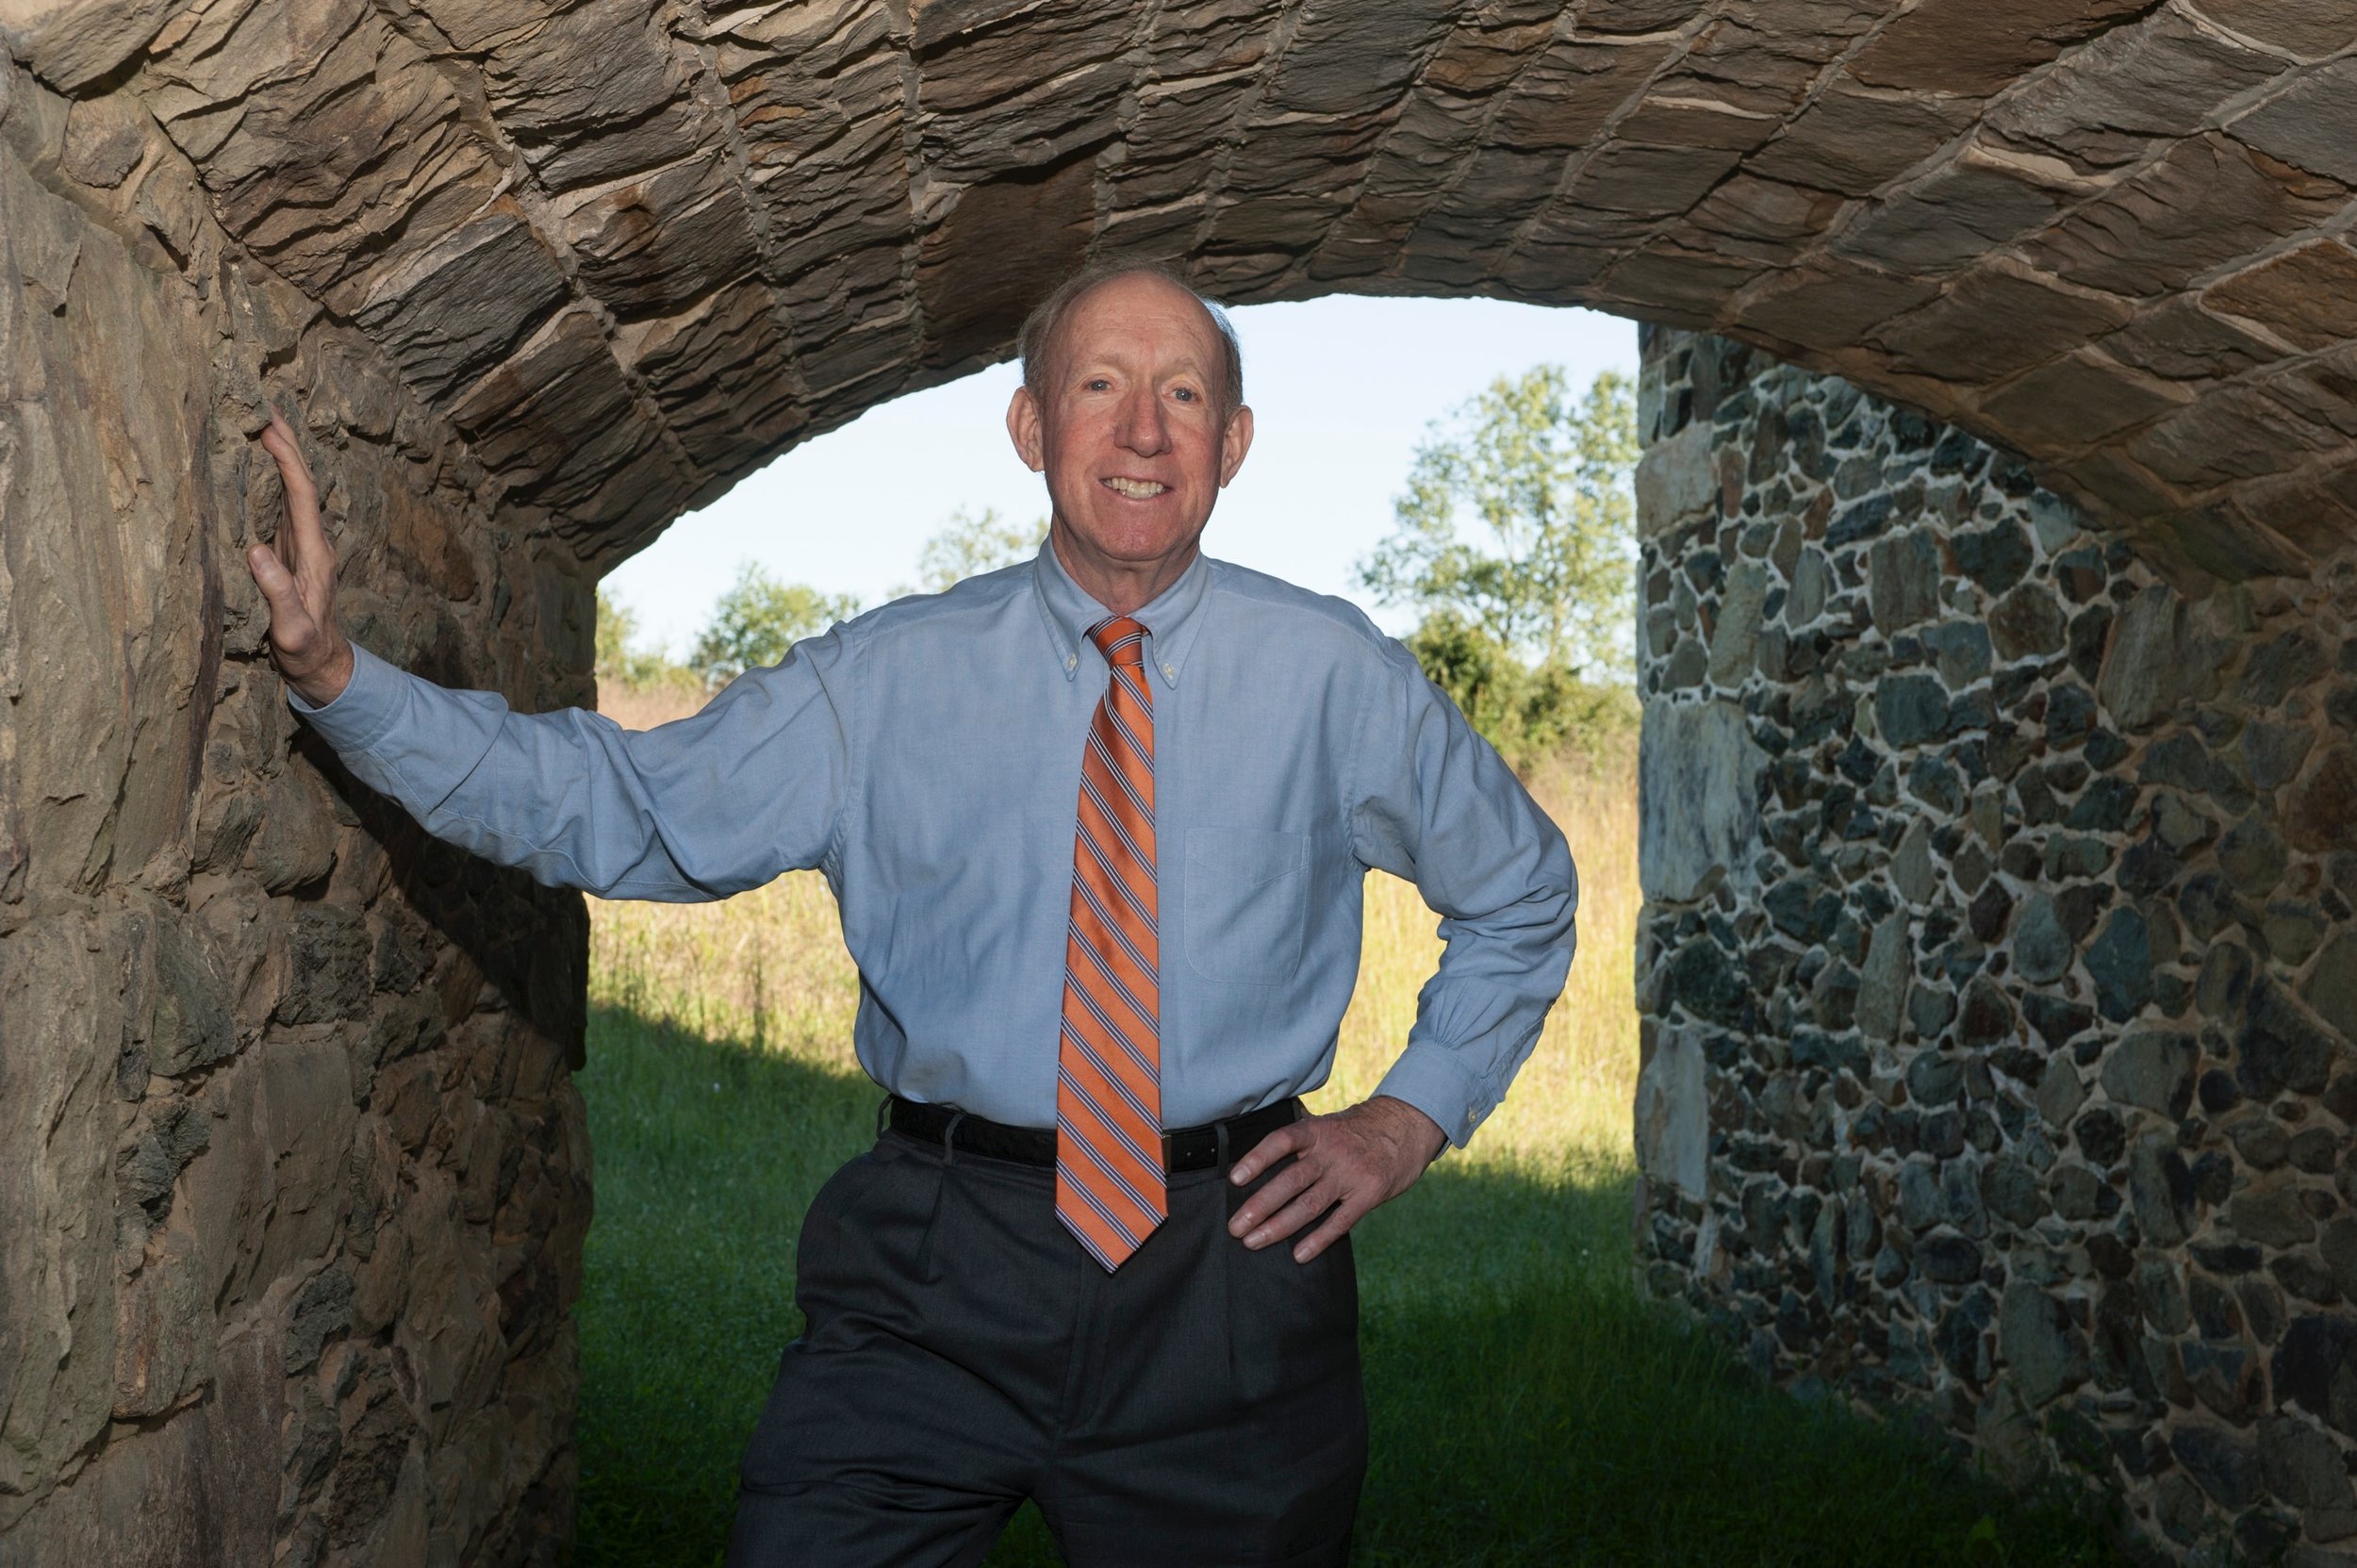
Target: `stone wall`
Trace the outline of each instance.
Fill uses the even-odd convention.
[[[369,344],[227,240],[206,214],[193,171],[135,101],[102,95],[69,104],[0,57],[0,1564],[477,1564],[553,1560],[571,1527],[572,1302],[588,1208],[584,1118],[566,1068],[580,1046],[586,930],[579,901],[461,862],[348,781],[291,718],[260,648],[265,622],[240,557],[283,514],[273,470],[249,439],[273,400],[305,429],[344,561],[349,622],[371,646],[431,673],[542,704],[587,695],[592,595],[571,556],[508,531],[475,500],[482,473]]]
[[[2301,1565],[2357,1564],[2357,562],[2305,577],[2255,578],[2188,600],[2128,543],[2095,533],[2010,454],[1889,404],[1714,338],[1649,333],[1641,388],[1645,895],[1638,975],[1645,1059],[1639,1098],[1640,1273],[1656,1294],[1691,1302],[1777,1378],[1919,1413],[2017,1478],[2074,1470],[2122,1491],[2153,1556],[2212,1561],[2226,1543]]]
[[[0,0],[0,39],[44,83],[78,98],[135,97],[197,167],[210,211],[242,245],[380,346],[421,403],[450,418],[508,494],[611,561],[779,451],[882,401],[1001,357],[1043,283],[1093,254],[1174,260],[1229,304],[1331,291],[1492,293],[1711,329],[1997,434],[2188,570],[2257,558],[2301,567],[2357,534],[2357,425],[2345,392],[2357,325],[2357,161],[2345,107],[2357,85],[2357,11],[2341,0]]]
[[[2142,542],[2092,538],[2016,464],[1837,386],[1663,338],[1649,371],[1649,587],[1647,1244],[1661,1286],[1716,1300],[1774,1366],[1920,1403],[2003,1452],[2121,1468],[2164,1532],[2294,1516],[2316,1543],[2357,1518],[2330,1468],[2357,1415],[2337,1377],[2357,1326],[2334,1314],[2357,1249],[2328,1149],[2339,1090],[2357,757],[2320,732],[2351,707],[2331,594],[2288,584],[2357,538],[2349,95],[2357,12],[2316,0],[1227,0],[515,6],[501,0],[0,0],[0,1561],[519,1560],[554,1552],[569,1516],[570,1291],[587,1204],[580,1116],[563,1069],[580,1032],[581,910],[436,849],[338,777],[285,714],[239,552],[279,515],[274,482],[247,442],[267,395],[299,414],[325,470],[358,635],[418,670],[539,706],[587,695],[590,564],[609,563],[790,443],[1003,354],[1042,280],[1093,254],[1174,258],[1232,302],[1329,291],[1499,293],[1716,328],[2000,432]],[[2260,567],[2287,577],[2183,602],[2139,553],[2213,589]]]

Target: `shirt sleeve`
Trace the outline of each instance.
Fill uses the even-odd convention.
[[[1424,987],[1408,1047],[1375,1091],[1402,1099],[1430,1116],[1459,1147],[1499,1101],[1535,1044],[1567,977],[1574,945],[1577,876],[1566,840],[1486,740],[1475,733],[1453,702],[1426,678],[1407,650],[1394,643],[1385,650],[1385,678],[1373,700],[1351,822],[1355,851],[1363,864],[1410,880],[1441,919],[1444,949],[1436,972]]]
[[[353,679],[334,701],[316,707],[288,692],[289,704],[332,745],[359,779],[399,801],[430,833],[550,884],[578,887],[605,897],[683,901],[713,900],[763,884],[786,870],[819,866],[832,853],[849,785],[852,748],[835,700],[849,660],[841,629],[797,644],[780,666],[748,671],[691,717],[644,732],[626,732],[610,718],[581,709],[518,715],[494,692],[447,690],[355,647]]]

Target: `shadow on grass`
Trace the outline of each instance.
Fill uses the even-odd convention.
[[[1995,1494],[1920,1442],[1762,1389],[1718,1343],[1638,1300],[1629,1285],[1627,1173],[1614,1168],[1474,1166],[1449,1162],[1360,1229],[1362,1334],[1374,1446],[1354,1560],[1364,1564],[1871,1565],[2112,1563],[2092,1525],[2061,1508]],[[594,1009],[583,1074],[596,1151],[598,1205],[580,1313],[583,1350],[581,1563],[704,1568],[720,1561],[733,1509],[735,1464],[798,1318],[791,1306],[793,1245],[804,1206],[830,1172],[872,1141],[878,1092],[863,1079],[678,1033],[626,1011]],[[1038,1516],[1027,1508],[990,1558],[994,1568],[1057,1562]]]

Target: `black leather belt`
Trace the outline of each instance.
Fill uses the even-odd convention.
[[[936,1105],[915,1102],[894,1096],[888,1101],[890,1130],[923,1141],[988,1157],[1052,1168],[1056,1162],[1055,1131],[1015,1127]],[[1269,1133],[1303,1115],[1300,1100],[1292,1098],[1221,1123],[1167,1131],[1162,1135],[1166,1170],[1175,1173],[1211,1168],[1218,1164],[1221,1128],[1225,1129],[1229,1158],[1239,1158]]]

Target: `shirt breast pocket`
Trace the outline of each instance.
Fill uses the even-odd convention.
[[[1189,966],[1200,976],[1217,982],[1278,983],[1291,978],[1299,966],[1308,911],[1310,835],[1273,830],[1196,827],[1187,831],[1185,851],[1184,932]]]

